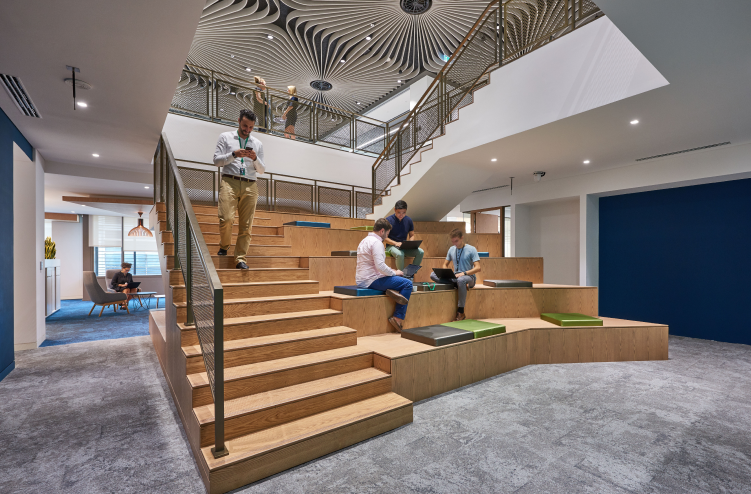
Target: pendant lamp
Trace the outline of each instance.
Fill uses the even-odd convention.
[[[128,236],[141,237],[153,237],[152,232],[143,226],[142,212],[139,213],[138,225],[129,231]]]

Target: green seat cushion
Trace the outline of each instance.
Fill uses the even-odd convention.
[[[466,319],[462,321],[457,321],[443,324],[441,325],[460,329],[474,333],[474,339],[504,333],[506,332],[506,327],[500,324],[481,321],[470,319]]]
[[[373,226],[358,226],[354,227],[351,227],[350,230],[363,231],[373,231]]]
[[[603,320],[591,316],[587,316],[579,313],[542,313],[540,316],[542,320],[561,326],[603,326]]]

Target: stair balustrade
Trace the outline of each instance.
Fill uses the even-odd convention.
[[[154,202],[165,202],[167,226],[173,237],[175,267],[181,270],[186,289],[187,315],[186,326],[195,326],[214,402],[215,430],[215,444],[211,451],[216,458],[229,454],[225,444],[224,423],[224,297],[223,288],[193,209],[192,202],[203,200],[199,189],[186,187],[165,134],[162,133],[154,157]]]
[[[363,218],[372,213],[373,201],[369,187],[275,173],[266,173],[257,178],[258,195],[257,209],[267,211],[314,214],[356,218]],[[218,169],[213,163],[176,159],[185,166],[178,166],[184,184],[195,205],[218,206],[218,193],[221,177]]]
[[[374,203],[382,197],[392,184],[400,185],[402,172],[417,153],[435,138],[445,134],[445,125],[458,118],[458,109],[472,102],[474,91],[489,83],[490,72],[523,56],[604,15],[592,0],[494,0],[489,4],[430,85],[419,101],[397,128],[389,133],[388,142],[374,164],[372,171],[372,192]]]

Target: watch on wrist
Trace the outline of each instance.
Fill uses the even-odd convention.
[[[235,151],[233,151],[232,154],[233,158],[236,158]]]

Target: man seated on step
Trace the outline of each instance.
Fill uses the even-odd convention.
[[[357,249],[356,282],[358,287],[383,291],[394,300],[396,304],[393,316],[388,319],[389,323],[400,333],[401,331],[413,285],[410,279],[404,278],[402,270],[392,270],[385,262],[385,251],[383,243],[392,227],[387,219],[381,218],[376,221],[373,229],[360,243]]]
[[[407,214],[407,202],[400,200],[395,203],[394,214],[386,218],[393,227],[385,241],[387,245],[386,250],[395,260],[396,268],[403,271],[405,264],[405,257],[415,257],[411,264],[420,265],[422,261],[424,253],[423,249],[419,248],[413,249],[401,249],[402,242],[409,240],[414,240],[415,234],[413,221]]]
[[[464,232],[460,229],[454,229],[449,234],[452,245],[449,250],[443,265],[443,269],[448,269],[450,264],[453,264],[453,270],[455,274],[455,279],[448,280],[444,279],[439,279],[435,272],[431,273],[430,277],[434,282],[447,283],[454,283],[458,288],[458,305],[455,321],[460,321],[466,319],[464,312],[466,303],[467,292],[468,288],[474,287],[476,283],[476,278],[475,274],[481,271],[478,252],[475,247],[465,243],[464,238]]]

